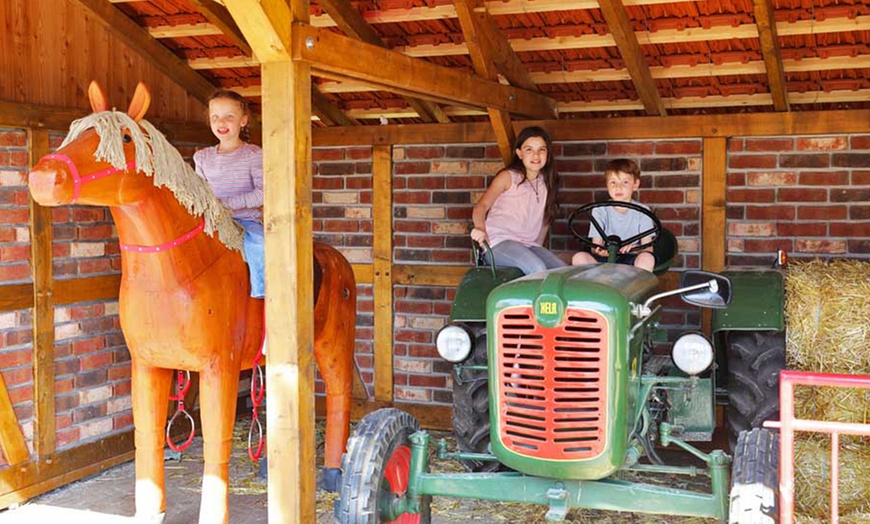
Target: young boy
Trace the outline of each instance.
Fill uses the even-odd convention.
[[[654,227],[651,219],[638,211],[620,207],[600,207],[592,209],[592,215],[603,228],[608,236],[613,235],[626,239]],[[635,161],[628,159],[617,159],[608,163],[605,169],[605,180],[610,200],[616,202],[629,202],[647,207],[631,199],[633,194],[640,186],[640,169]],[[628,253],[634,246],[652,241],[652,235],[642,238],[639,243],[623,246],[619,251],[617,263],[630,264],[651,272],[655,265],[652,245],[638,252]],[[607,261],[607,251],[603,248],[604,242],[594,227],[590,225],[589,236],[598,247],[593,247],[591,252],[577,252],[572,259],[573,266]]]

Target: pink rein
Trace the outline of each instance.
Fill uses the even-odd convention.
[[[47,155],[43,158],[65,162],[73,178],[74,187],[72,200],[69,204],[75,204],[80,195],[82,186],[87,183],[113,175],[136,169],[135,161],[130,161],[122,168],[111,167],[82,177],[72,159],[65,155],[55,153]],[[149,246],[132,245],[119,243],[121,250],[142,253],[154,253],[168,250],[183,244],[204,230],[205,223],[203,218],[195,228],[175,239],[159,245]]]

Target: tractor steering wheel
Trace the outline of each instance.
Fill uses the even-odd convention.
[[[585,205],[572,212],[568,219],[568,226],[573,235],[585,245],[603,248],[608,252],[608,261],[612,262],[616,261],[616,255],[622,247],[633,244],[650,235],[654,237],[651,241],[633,247],[630,251],[635,252],[646,248],[654,244],[662,227],[661,222],[651,210],[632,202],[606,201],[608,202],[598,202]],[[592,210],[599,207],[623,207],[637,211],[649,217],[653,223],[653,227],[639,233],[627,239],[622,239],[615,235],[606,235],[604,229],[594,216]],[[588,216],[589,221],[604,242],[603,246],[594,243],[592,239],[586,234],[578,232],[574,219],[579,216]]]

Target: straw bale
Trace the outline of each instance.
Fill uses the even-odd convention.
[[[806,517],[824,518],[830,514],[831,463],[830,438],[799,434],[795,442],[795,512]],[[842,437],[840,442],[839,506],[841,515],[870,512],[870,448],[865,440],[854,437]]]

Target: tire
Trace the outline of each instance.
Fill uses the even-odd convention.
[[[728,397],[729,401],[727,421],[730,448],[734,451],[738,436],[743,431],[761,427],[764,421],[779,418],[779,372],[785,368],[785,333],[773,331],[734,331],[727,334]]]
[[[374,524],[385,521],[379,513],[382,499],[406,493],[410,466],[410,435],[420,430],[417,420],[409,414],[395,408],[379,409],[367,415],[359,422],[347,443],[347,451],[343,459],[340,498],[336,503],[335,514],[341,524]],[[423,496],[421,502],[421,512],[417,514],[404,513],[392,522],[400,524],[429,524],[431,496]]]
[[[763,428],[756,428],[739,435],[734,454],[729,511],[729,524],[774,524],[779,522],[779,503],[778,476],[779,454],[779,437],[777,433]]]
[[[453,411],[452,420],[455,437],[459,451],[469,453],[488,453],[490,441],[490,421],[488,375],[487,370],[462,370],[458,366],[453,373]],[[487,365],[487,338],[485,332],[476,338],[471,357],[463,364],[476,365]],[[501,470],[500,463],[493,461],[477,461],[465,460],[461,463],[471,472],[492,472]]]

